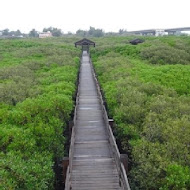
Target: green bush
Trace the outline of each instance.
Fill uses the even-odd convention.
[[[129,165],[131,169],[129,173],[129,178],[131,189],[157,190],[158,189],[189,189],[189,185],[190,181],[189,177],[190,153],[189,148],[190,140],[190,102],[188,84],[189,77],[187,67],[182,65],[158,66],[151,65],[134,58],[134,55],[130,56],[124,57],[125,53],[119,53],[112,52],[105,55],[96,57],[95,68],[108,105],[109,116],[114,118],[116,123],[115,128],[116,137],[120,142],[124,151],[129,155]],[[177,80],[177,77],[182,76],[188,80]],[[148,49],[146,45],[140,48]],[[169,50],[174,49],[167,45]],[[178,72],[176,76],[174,75],[178,68]],[[179,94],[188,94],[181,96]]]
[[[32,156],[26,158],[26,157],[22,155],[19,151],[10,151],[7,153],[1,153],[0,156],[1,160],[0,161],[0,169],[1,167],[0,174],[1,178],[0,189],[4,190],[27,189],[33,190],[40,189],[45,190],[49,189],[53,189],[54,174],[53,173],[52,168],[53,164],[52,159],[52,155],[47,152],[41,152],[39,153],[34,151],[32,152]]]
[[[166,171],[167,175],[166,180],[165,184],[166,183],[163,188],[160,188],[160,190],[166,190],[171,189],[176,190],[180,189],[182,190],[186,190],[190,188],[190,171],[188,167],[182,167],[181,165],[175,164],[171,164],[167,167]]]
[[[68,45],[63,47],[56,42],[37,42],[28,40],[23,41],[15,40],[16,41],[6,40],[0,41],[5,46],[0,46],[3,53],[4,59],[0,61],[0,141],[0,189],[27,189],[31,190],[42,189],[54,189],[55,179],[55,175],[53,169],[55,159],[64,156],[64,146],[65,138],[63,134],[73,108],[73,98],[76,89],[75,85],[77,77],[77,73],[79,66],[78,58],[79,52],[73,49]]]
[[[155,44],[150,47],[145,48],[142,50],[141,51],[141,57],[144,59],[148,60],[153,64],[163,64],[161,65],[168,64],[181,64],[185,65],[190,64],[190,57],[189,52],[187,52],[184,50],[179,49],[171,47],[165,44],[161,44],[157,43],[159,44]]]

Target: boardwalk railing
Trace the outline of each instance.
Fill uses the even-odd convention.
[[[91,60],[90,58],[90,63],[93,75],[94,80],[97,88],[98,94],[98,95],[100,99],[101,108],[103,112],[103,116],[106,126],[108,133],[109,138],[109,142],[111,146],[111,151],[112,149],[113,154],[116,164],[118,172],[119,172],[120,182],[121,185],[124,190],[130,190],[130,188],[128,180],[124,166],[122,162],[121,161],[120,153],[117,146],[116,141],[114,136],[110,125],[109,124],[109,120],[106,109],[104,105],[104,103],[101,92],[100,87],[98,81],[96,77],[94,68],[92,64]]]
[[[76,131],[76,126],[77,110],[79,102],[79,90],[80,86],[78,82],[78,90],[76,98],[76,101],[74,113],[73,123],[72,132],[70,145],[69,154],[69,165],[67,169],[66,179],[65,184],[65,190],[70,190],[71,186],[71,174],[73,163],[74,146]],[[80,67],[79,70],[79,76],[78,76],[80,79]],[[81,66],[81,62],[80,60],[80,64]]]

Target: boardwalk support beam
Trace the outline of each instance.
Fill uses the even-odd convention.
[[[120,154],[120,160],[123,164],[126,172],[127,175],[128,173],[128,155],[126,154]]]
[[[69,157],[64,157],[62,161],[63,175],[63,181],[65,184],[67,172],[67,169],[69,165]]]

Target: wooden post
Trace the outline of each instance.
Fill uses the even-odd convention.
[[[112,119],[107,120],[109,121],[109,124],[111,127],[113,131],[114,121],[113,119]]]
[[[65,183],[67,172],[67,168],[69,164],[69,157],[64,157],[62,161],[63,175],[63,182]]]
[[[120,160],[123,164],[126,171],[126,175],[128,172],[128,158],[127,154],[120,154]]]
[[[72,132],[72,130],[74,123],[73,121],[69,121],[69,136],[71,136]]]

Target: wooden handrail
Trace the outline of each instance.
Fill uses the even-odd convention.
[[[70,190],[71,185],[70,182],[71,173],[73,164],[73,160],[74,148],[75,139],[76,129],[77,111],[79,102],[79,92],[80,84],[78,84],[78,93],[77,91],[76,101],[74,114],[73,123],[72,132],[70,145],[69,154],[69,165],[67,170],[66,181],[65,186],[65,190]],[[79,75],[78,75],[80,79],[80,68],[79,69]],[[81,60],[80,62],[80,66],[81,66]],[[82,59],[82,56],[81,57]]]
[[[68,165],[66,176],[65,186],[65,190],[69,190],[70,188],[70,172],[69,171],[70,169]]]
[[[90,63],[93,75],[94,80],[97,88],[99,97],[100,99],[101,108],[103,112],[103,117],[105,122],[109,137],[109,140],[113,154],[115,160],[121,183],[122,188],[125,190],[130,190],[130,187],[127,176],[123,163],[120,160],[120,153],[118,147],[116,143],[116,141],[111,128],[109,124],[109,120],[106,109],[104,105],[104,103],[101,92],[99,84],[95,74],[95,71],[92,63],[90,59]],[[88,57],[90,58],[90,56]]]

